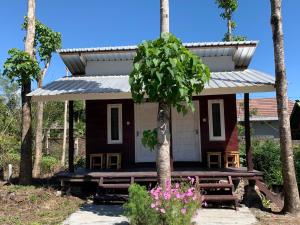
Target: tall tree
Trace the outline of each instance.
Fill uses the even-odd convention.
[[[243,36],[235,36],[234,37],[233,32],[236,27],[236,25],[235,21],[233,21],[232,17],[234,12],[237,10],[238,6],[238,1],[236,0],[216,0],[216,4],[218,4],[218,7],[224,10],[220,15],[223,19],[227,21],[227,31],[224,36],[223,41],[243,41],[247,38]]]
[[[157,148],[156,155],[157,171],[160,185],[164,186],[167,180],[171,180],[170,152],[170,146],[168,138],[169,126],[170,112],[170,108],[168,104],[164,101],[159,101],[158,104],[157,130]],[[160,34],[161,38],[164,33],[169,33],[169,0],[160,0]]]
[[[42,86],[44,77],[49,67],[51,61],[52,55],[57,49],[61,47],[61,34],[52,30],[48,27],[36,19],[35,27],[36,33],[35,31],[35,36],[34,47],[37,54],[35,57],[39,60],[42,67],[39,75],[37,79],[37,83],[39,88],[43,87]],[[43,137],[43,112],[44,106],[43,102],[37,102],[36,121],[35,144],[35,157],[33,171],[33,176],[37,178],[40,174],[40,165],[42,157]],[[26,17],[23,25],[23,29],[28,29],[28,19]]]
[[[283,168],[284,192],[284,207],[283,211],[294,214],[299,213],[300,206],[299,195],[295,172],[293,151],[292,146],[290,126],[288,110],[287,82],[286,77],[286,72],[284,54],[284,45],[283,32],[281,10],[281,0],[270,0],[271,6],[271,23],[273,35],[274,54],[275,64],[276,86],[277,109],[278,113],[279,121],[280,137],[281,157]]]
[[[21,91],[22,105],[22,131],[21,148],[21,152],[20,171],[19,180],[20,184],[26,185],[31,183],[32,175],[32,140],[31,117],[31,98],[26,96],[31,90],[31,81],[28,80],[22,83]],[[25,52],[29,54],[32,59],[34,56],[34,50],[35,28],[35,0],[28,0],[28,22],[27,33],[25,43]]]
[[[158,106],[157,127],[153,130],[144,131],[143,136],[142,143],[147,146],[152,150],[156,149],[156,159],[159,184],[164,188],[167,180],[171,180],[170,161],[170,147],[168,139],[169,134],[170,112],[172,106],[179,112],[185,114],[189,108],[193,110],[192,96],[194,93],[198,94],[203,90],[204,84],[210,79],[210,72],[207,66],[204,65],[199,57],[193,54],[187,49],[182,44],[176,37],[168,33],[162,33],[160,38],[156,40],[144,42],[138,46],[136,57],[134,59],[134,68],[130,75],[129,82],[131,86],[131,91],[133,99],[136,103],[144,103],[146,98],[151,102],[158,102]]]

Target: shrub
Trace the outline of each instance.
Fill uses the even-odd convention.
[[[157,225],[159,224],[158,215],[154,210],[150,208],[150,207],[152,200],[149,194],[144,186],[141,186],[137,184],[134,184],[129,187],[129,200],[124,206],[125,211],[125,215],[129,218],[131,225]]]
[[[282,185],[283,183],[282,170],[282,165],[280,155],[280,147],[279,142],[278,142],[271,140],[266,140],[260,141],[256,140],[252,142],[253,156],[253,161],[255,169],[264,172],[264,180],[265,180],[267,184],[271,185],[273,184],[278,185]]]
[[[43,156],[41,162],[41,172],[42,174],[46,174],[53,173],[55,169],[56,168],[57,168],[60,162],[59,161],[59,160],[54,157],[50,156]]]
[[[150,225],[154,224],[169,225],[191,225],[191,220],[197,210],[200,206],[201,201],[199,192],[193,185],[194,179],[190,177],[190,183],[176,183],[172,185],[170,181],[166,183],[166,190],[164,190],[159,186],[155,187],[148,193],[145,188],[135,184],[134,186],[130,188],[129,201],[125,206],[126,215],[129,217],[131,224],[136,225]],[[147,220],[143,219],[147,217]]]
[[[278,141],[272,140],[253,140],[252,142],[253,158],[254,168],[260,171],[264,172],[264,178],[265,182],[269,185],[283,185],[282,168],[280,149],[280,145]],[[297,179],[298,184],[300,184],[300,145],[296,145],[298,146],[294,146],[294,155],[295,167]],[[245,154],[245,144],[240,142],[240,152],[243,157]],[[247,166],[241,159],[242,166]]]

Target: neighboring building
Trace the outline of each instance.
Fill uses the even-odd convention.
[[[293,140],[300,140],[300,101],[298,100],[296,100],[296,101],[293,108],[290,118],[291,129],[292,137]]]
[[[157,109],[158,103],[135,104],[132,99],[128,80],[132,67],[137,46],[120,46],[118,47],[63,49],[58,52],[73,76],[59,79],[29,94],[34,101],[63,101],[86,100],[86,151],[87,167],[91,166],[90,159],[96,154],[104,154],[110,157],[112,153],[121,155],[120,168],[125,169],[132,168],[155,167],[155,152],[147,149],[141,144],[141,138],[144,130],[156,128]],[[245,41],[243,42],[225,42],[187,43],[183,44],[191,51],[201,57],[211,70],[211,79],[199,96],[194,96],[195,112],[189,112],[184,117],[172,108],[172,140],[171,149],[174,165],[190,167],[194,165],[205,167],[208,153],[217,151],[222,157],[228,152],[239,152],[238,143],[236,97],[236,93],[265,92],[274,91],[275,78],[262,72],[248,68],[257,45],[256,41]],[[72,107],[69,115],[72,119]],[[102,161],[96,165],[102,166]]]
[[[279,138],[279,124],[277,110],[277,105],[276,98],[253,98],[255,99],[250,99],[249,103],[250,107],[250,120],[252,136],[259,138]],[[238,121],[242,124],[244,120],[244,108],[243,104],[244,100],[239,98],[237,101],[237,113]],[[289,101],[289,108],[288,110],[290,115],[292,111],[294,103],[293,101]]]

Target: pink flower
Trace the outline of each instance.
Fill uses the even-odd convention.
[[[176,189],[179,189],[180,188],[180,184],[178,183],[176,183],[175,186]]]
[[[197,200],[197,196],[195,194],[192,198],[194,201]]]
[[[166,192],[163,194],[165,200],[169,200],[171,197],[170,193]]]
[[[186,214],[187,211],[186,208],[182,208],[181,211],[182,214]]]
[[[162,214],[165,214],[166,212],[164,208],[161,208],[160,211]]]

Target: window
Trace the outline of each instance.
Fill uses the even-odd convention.
[[[219,100],[208,100],[209,128],[209,137],[211,141],[224,141],[225,139],[225,132],[224,113],[224,103],[222,99],[217,99]]]
[[[108,144],[121,144],[122,142],[122,105],[120,104],[108,104],[107,107],[107,130]]]

